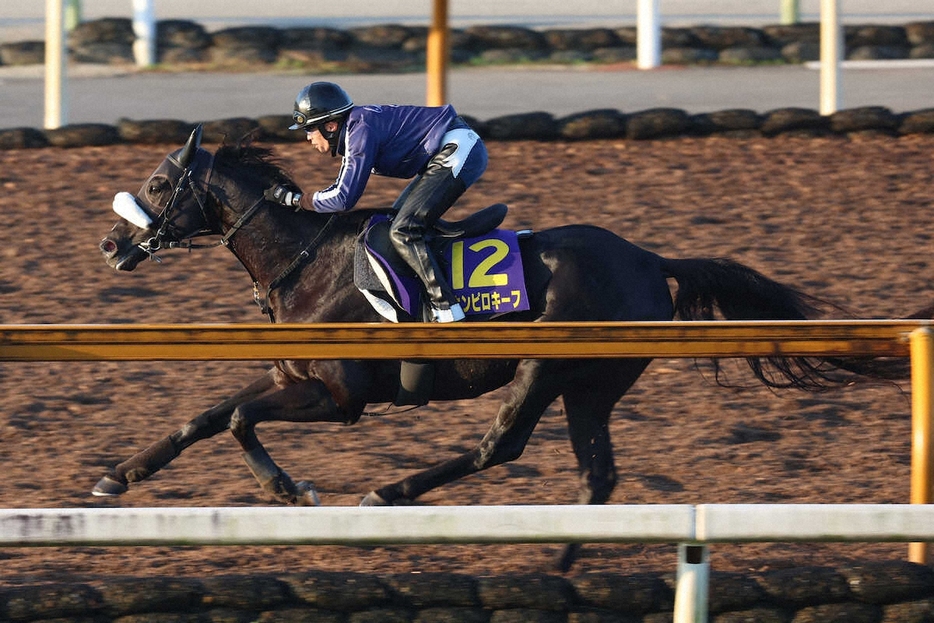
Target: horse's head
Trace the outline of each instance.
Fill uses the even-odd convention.
[[[192,133],[185,146],[169,155],[148,178],[135,196],[125,192],[117,193],[113,203],[114,211],[122,218],[102,240],[99,247],[109,265],[118,270],[131,271],[146,257],[156,259],[155,253],[162,249],[179,246],[197,236],[218,232],[216,222],[210,217],[206,207],[208,187],[213,168],[213,156],[200,147],[202,129],[199,125]]]

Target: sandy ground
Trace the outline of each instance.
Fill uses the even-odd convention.
[[[510,204],[509,226],[542,228],[572,222],[596,223],[669,257],[727,256],[868,317],[903,316],[932,302],[929,251],[934,227],[931,137],[683,139],[640,143],[615,141],[490,144],[491,167],[451,216],[497,201]],[[910,466],[910,398],[906,386],[863,386],[817,395],[793,391],[773,393],[738,375],[747,388],[720,389],[688,360],[657,360],[617,408],[612,427],[620,479],[612,504],[775,502],[785,503],[908,502]],[[89,490],[107,470],[259,375],[263,363],[10,363],[0,365],[0,459],[4,467],[0,507],[173,506],[269,505],[242,462],[233,438],[226,434],[196,445],[166,469],[116,500],[92,498]],[[96,244],[114,222],[109,200],[117,190],[133,190],[175,145],[0,152],[0,319],[1,323],[263,322],[252,301],[249,278],[225,249],[165,255],[165,264],[145,264],[132,274],[116,274],[102,262]],[[320,569],[391,572],[454,571],[479,574],[548,571],[557,545],[486,546],[163,548],[39,548],[0,550],[0,585],[107,575],[173,575]],[[293,477],[315,480],[325,505],[355,505],[367,491],[471,447],[485,431],[498,405],[496,394],[477,400],[435,405],[391,416],[365,418],[354,427],[269,424],[258,431],[272,454]],[[423,504],[569,504],[576,499],[577,478],[559,402],[548,410],[522,459],[424,496]],[[905,557],[906,545],[751,545],[713,547],[713,568],[741,571]],[[588,546],[574,572],[674,570],[674,545]],[[336,173],[337,163],[292,144],[276,149],[307,189],[327,185]],[[388,205],[401,184],[378,179],[365,206]]]

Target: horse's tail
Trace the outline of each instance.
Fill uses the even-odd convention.
[[[683,320],[806,320],[821,317],[831,310],[846,313],[841,308],[771,279],[751,268],[731,260],[717,259],[663,259],[662,269],[679,284],[674,301],[675,318]],[[867,357],[753,357],[746,360],[755,377],[770,388],[787,388],[791,387],[812,391],[818,391],[869,379],[889,381],[906,378],[909,372],[908,361]],[[716,380],[721,384],[720,367],[715,359]]]

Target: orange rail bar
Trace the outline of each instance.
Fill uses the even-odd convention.
[[[235,360],[316,359],[481,358],[594,358],[649,357],[684,358],[767,356],[909,356],[909,333],[930,324],[926,321],[872,320],[868,321],[634,322],[515,323],[398,324],[378,323],[288,324],[260,324],[24,325],[0,325],[0,361]]]
[[[868,320],[864,321],[637,322],[397,324],[322,324],[76,325],[0,325],[0,361],[241,360],[312,359],[488,358],[592,358],[653,357],[682,358],[770,356],[867,356],[912,357],[912,503],[928,504],[932,501],[932,420],[934,416],[934,337],[929,320]],[[909,546],[909,560],[922,563],[928,562],[928,545],[914,542]]]

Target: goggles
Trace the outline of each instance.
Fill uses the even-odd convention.
[[[313,118],[297,110],[294,111],[292,116],[294,123],[289,129],[292,130],[305,129],[310,131],[320,126],[323,122],[319,121],[320,116]]]

